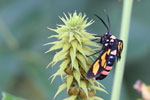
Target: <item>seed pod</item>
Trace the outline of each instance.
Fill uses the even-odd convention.
[[[70,96],[73,95],[71,91],[71,88],[69,89],[67,94]]]
[[[86,94],[81,88],[79,96],[82,98],[87,98]]]
[[[69,75],[72,75],[73,71],[73,69],[70,65],[70,67],[68,67],[65,69],[65,73]]]
[[[78,95],[79,93],[79,88],[76,86],[71,89],[71,93],[74,95]]]
[[[87,88],[89,84],[89,81],[88,80],[84,80],[86,84]]]
[[[89,90],[88,92],[88,96],[91,97],[93,97],[95,93],[95,91],[93,90]]]

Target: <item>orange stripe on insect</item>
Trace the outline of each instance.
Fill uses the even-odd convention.
[[[104,71],[101,72],[102,75],[108,75],[110,73],[108,72],[104,70]]]
[[[118,50],[120,51],[122,48],[122,43],[120,41],[118,44]]]
[[[106,68],[106,64],[105,62],[104,68]]]
[[[100,65],[99,64],[99,60],[97,60],[93,65],[93,74],[96,75],[99,69]]]
[[[105,69],[109,71],[110,70],[113,68],[111,66],[107,66]]]
[[[108,49],[101,57],[101,66],[105,68],[106,66],[106,54],[109,55],[111,50],[112,49]]]
[[[105,52],[101,57],[101,66],[103,67],[106,62],[106,58],[105,60],[106,56],[106,53],[108,52]]]

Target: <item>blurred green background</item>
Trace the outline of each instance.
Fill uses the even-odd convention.
[[[0,92],[4,91],[17,96],[25,98],[29,100],[52,100],[53,97],[58,87],[62,82],[58,76],[52,85],[50,85],[50,80],[48,80],[49,76],[53,74],[57,70],[59,64],[56,65],[56,67],[45,69],[46,65],[51,61],[53,56],[56,52],[52,52],[48,54],[43,54],[50,47],[46,46],[42,46],[43,44],[54,40],[54,39],[47,40],[47,37],[54,33],[48,30],[47,31],[47,27],[55,28],[57,24],[63,24],[57,16],[63,16],[63,12],[68,13],[68,12],[72,13],[76,10],[78,12],[86,13],[89,18],[89,20],[94,19],[95,23],[88,28],[87,27],[87,31],[93,33],[102,34],[106,32],[104,26],[93,14],[98,14],[104,19],[106,19],[104,12],[105,8],[110,17],[111,25],[111,33],[119,37],[122,9],[122,0],[0,0]],[[140,79],[146,83],[146,84],[150,84],[150,48],[150,31],[150,12],[149,14],[150,6],[150,0],[142,0],[139,2],[136,0],[134,2],[131,23],[129,39],[127,58],[123,83],[120,100],[135,100],[136,98],[140,98],[139,94],[133,89],[133,85],[136,80]],[[106,89],[110,94],[106,94],[99,92],[96,94],[106,100],[110,100],[111,93],[114,73],[114,68],[109,76],[105,80],[100,81],[106,88]],[[65,91],[54,100],[62,100],[66,95]]]

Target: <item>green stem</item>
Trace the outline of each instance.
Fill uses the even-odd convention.
[[[122,56],[121,60],[117,63],[116,67],[114,80],[112,93],[111,100],[119,100],[121,88],[123,76],[125,64],[127,51],[128,37],[130,22],[132,8],[133,0],[124,0],[123,5],[122,21],[121,26],[120,39],[123,40],[124,46],[123,53],[122,51]]]

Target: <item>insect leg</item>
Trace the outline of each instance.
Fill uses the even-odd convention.
[[[90,40],[97,43],[101,43],[100,40],[101,39],[92,39]]]
[[[98,37],[100,38],[92,39],[90,40],[93,41],[101,40],[103,36],[98,35],[94,35],[94,37]],[[99,41],[95,43],[100,43],[100,41]]]
[[[99,37],[103,37],[100,35],[94,35],[92,36]]]
[[[88,57],[92,56],[102,51],[102,49],[92,54],[87,56]]]
[[[96,41],[100,39],[98,39],[91,39],[91,41]]]

